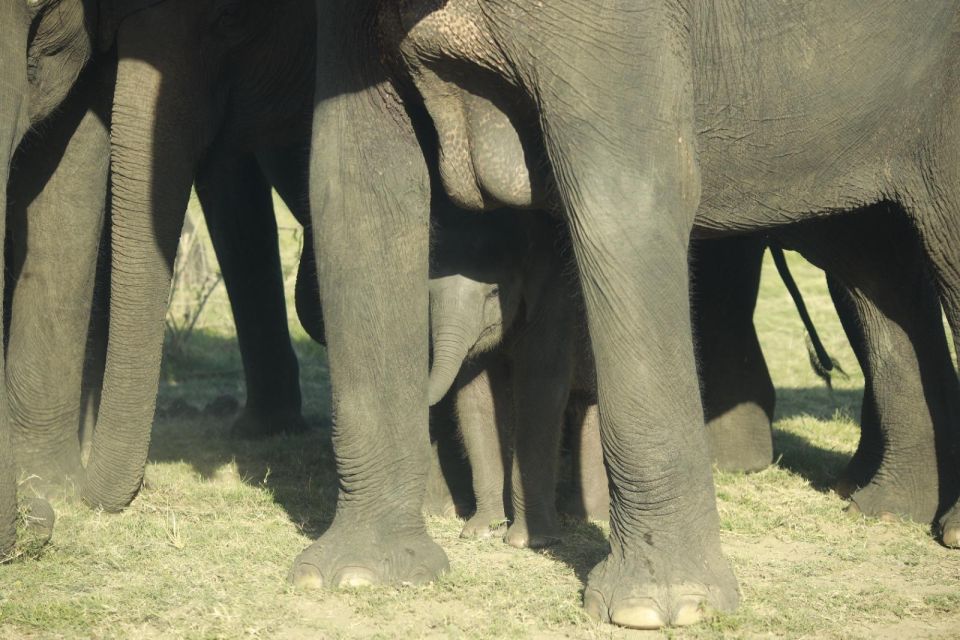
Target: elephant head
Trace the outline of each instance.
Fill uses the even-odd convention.
[[[110,327],[103,399],[89,463],[85,496],[88,502],[113,510],[124,508],[139,490],[148,446],[158,383],[165,311],[173,261],[193,179],[207,149],[216,140],[240,146],[264,143],[291,144],[277,135],[279,131],[308,131],[313,101],[315,25],[313,0],[130,0],[112,0],[118,62],[112,124],[112,283]]]
[[[29,118],[32,125],[41,121],[63,102],[93,52],[99,20],[99,8],[97,0],[27,0],[30,23],[30,29],[27,54],[28,104]]]
[[[431,341],[433,354],[427,394],[431,405],[439,402],[452,386],[466,358],[497,348],[524,310],[528,312],[536,306],[539,286],[543,283],[538,270],[530,268],[539,263],[539,242],[533,226],[542,223],[542,216],[534,213],[509,212],[491,213],[478,218],[441,212],[435,215],[431,277],[429,285]]]

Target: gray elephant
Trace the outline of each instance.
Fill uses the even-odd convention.
[[[118,23],[116,45],[119,59],[112,121],[112,267],[110,325],[103,394],[86,473],[84,499],[111,512],[126,507],[136,494],[142,481],[156,399],[164,315],[172,264],[193,179],[206,212],[236,316],[249,391],[247,410],[236,427],[247,435],[300,427],[297,365],[287,331],[269,186],[274,184],[296,212],[304,210],[306,140],[312,103],[314,5],[309,0],[288,0],[272,3],[166,0],[141,3]],[[313,277],[298,280],[298,290],[313,296]],[[241,244],[248,252],[223,249]]]
[[[888,201],[915,224],[954,332],[960,331],[960,291],[955,287],[958,171],[957,1],[881,6],[863,1],[746,3],[731,7],[671,0],[618,2],[597,7],[575,2],[409,2],[401,3],[325,2],[320,23],[311,198],[336,416],[335,447],[341,481],[337,515],[329,530],[294,563],[293,580],[303,586],[428,580],[448,565],[444,553],[428,538],[420,513],[426,457],[428,223],[432,191],[443,188],[458,205],[474,209],[540,206],[557,210],[570,229],[596,366],[603,447],[611,481],[611,553],[589,576],[583,600],[589,613],[631,628],[693,624],[709,610],[731,610],[739,599],[735,578],[722,554],[690,325],[687,258],[690,237],[763,229]]]
[[[97,237],[106,189],[106,105],[103,67],[84,68],[93,51],[98,15],[96,3],[77,0],[6,3],[2,11],[3,33],[0,78],[3,84],[0,113],[2,192],[3,232],[9,252],[0,259],[13,278],[5,283],[6,333],[5,379],[0,380],[0,555],[6,557],[14,541],[17,465],[31,475],[69,472],[79,467],[79,451],[60,439],[60,429],[75,393],[78,402],[83,340],[90,300],[83,295],[90,273],[82,268],[85,253],[96,252],[96,242],[89,246],[82,238]],[[52,511],[44,501],[33,501],[48,532],[52,524]],[[28,127],[43,123],[24,143],[19,143]]]
[[[464,537],[493,535],[504,520],[503,477],[511,449],[526,453],[505,475],[512,483],[514,521],[504,539],[515,546],[541,546],[557,541],[553,496],[562,411],[571,390],[579,395],[573,425],[575,484],[581,487],[571,510],[593,518],[605,518],[608,503],[606,475],[598,446],[600,440],[588,339],[582,334],[582,306],[573,284],[562,282],[565,239],[556,222],[535,228],[527,221],[497,227],[485,220],[442,220],[434,225],[435,269],[442,271],[430,284],[431,330],[435,347],[430,379],[431,399],[450,388],[455,371],[458,414],[477,496],[477,513],[464,525]],[[903,241],[913,233],[903,220],[877,210],[871,216],[811,223],[777,233],[832,272],[831,289],[866,376],[863,434],[858,452],[837,484],[855,512],[932,522],[957,496],[954,451],[959,441],[954,429],[960,397],[940,321],[940,310],[917,246]],[[744,237],[697,242],[692,268],[694,329],[711,453],[720,468],[752,471],[771,463],[773,390],[752,323],[765,238]],[[957,546],[949,527],[943,526],[944,543]],[[555,363],[576,362],[572,370]],[[517,380],[520,371],[531,379]]]

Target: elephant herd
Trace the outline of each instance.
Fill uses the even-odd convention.
[[[427,534],[422,511],[431,458],[429,406],[451,395],[472,474],[477,511],[464,525],[464,537],[500,536],[520,548],[557,543],[557,462],[564,423],[570,428],[579,487],[573,512],[610,519],[609,554],[588,576],[583,605],[597,619],[637,629],[692,624],[738,605],[738,583],[721,549],[711,467],[752,472],[770,464],[774,391],[752,323],[763,250],[769,245],[793,249],[827,272],[830,291],[865,377],[861,443],[836,487],[857,512],[929,522],[945,545],[960,547],[960,389],[941,318],[942,308],[956,343],[960,324],[960,0],[915,3],[838,0],[703,2],[684,0],[272,0],[13,0],[0,6],[0,204],[5,210],[5,364],[0,392],[0,558],[15,547],[18,490],[40,494],[69,477],[89,505],[116,512],[131,504],[142,483],[154,414],[172,264],[192,186],[202,203],[234,312],[248,390],[247,405],[233,427],[239,437],[304,429],[297,366],[287,326],[271,192],[275,188],[307,231],[296,291],[296,310],[309,335],[328,344],[339,493],[334,523],[294,561],[289,579],[299,588],[429,582],[449,566],[444,552]],[[83,375],[98,258],[109,260],[108,326],[100,405],[86,462],[77,435]]]

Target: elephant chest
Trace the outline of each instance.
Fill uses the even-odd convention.
[[[402,2],[399,12],[384,19],[389,46],[394,50],[423,100],[437,133],[439,172],[448,195],[457,205],[467,209],[486,210],[503,207],[530,208],[543,206],[544,181],[538,168],[543,165],[539,140],[529,132],[535,131],[536,114],[518,98],[519,93],[509,81],[508,67],[484,26],[475,3],[452,0],[445,2]]]

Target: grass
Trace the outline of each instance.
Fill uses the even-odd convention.
[[[0,638],[354,638],[383,637],[518,638],[533,637],[812,638],[957,637],[960,633],[960,553],[936,545],[925,524],[851,519],[842,512],[844,502],[826,489],[855,447],[862,377],[833,312],[820,273],[794,256],[789,259],[828,348],[850,375],[828,391],[808,366],[802,327],[772,267],[765,270],[756,321],[778,392],[775,441],[778,463],[755,475],[716,474],[723,543],[739,577],[743,597],[740,610],[695,628],[645,635],[591,622],[579,608],[583,582],[591,567],[605,555],[605,523],[567,524],[565,544],[542,552],[515,550],[499,542],[460,541],[457,519],[430,518],[429,530],[450,556],[451,571],[430,586],[303,594],[289,587],[285,578],[295,555],[326,527],[332,517],[336,489],[330,440],[327,374],[322,349],[309,341],[294,319],[292,324],[301,366],[307,415],[316,428],[305,435],[255,443],[236,442],[227,436],[228,420],[203,415],[161,419],[156,423],[145,490],[124,514],[95,513],[72,500],[69,491],[54,503],[58,516],[53,540],[37,559],[0,567]],[[201,409],[221,394],[243,399],[242,374],[222,289],[179,359],[166,365],[159,404],[169,406],[178,400]],[[282,232],[286,264],[296,256],[296,245],[291,233]]]

